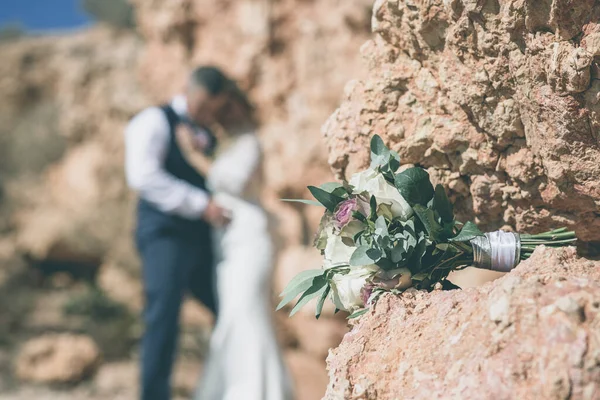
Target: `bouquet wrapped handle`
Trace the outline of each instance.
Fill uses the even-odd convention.
[[[477,268],[497,271],[502,272],[509,272],[520,262],[521,244],[521,239],[518,233],[500,231],[486,233],[471,240],[471,244],[473,249],[473,266]]]

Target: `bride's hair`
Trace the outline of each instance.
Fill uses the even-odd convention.
[[[228,102],[222,109],[217,117],[220,124],[231,134],[242,133],[241,131],[255,130],[258,126],[258,122],[255,115],[255,108],[245,92],[234,81],[230,81],[226,92],[228,95]]]

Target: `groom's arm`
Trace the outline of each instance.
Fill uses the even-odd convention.
[[[130,122],[125,131],[125,138],[126,156],[125,165],[127,181],[130,187],[137,191],[141,197],[165,213],[176,215],[190,219],[199,219],[206,211],[210,201],[208,193],[168,173],[164,168],[164,162],[169,146],[170,127],[164,114],[159,108],[149,108],[139,114]]]

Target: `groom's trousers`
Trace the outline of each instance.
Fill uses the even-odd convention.
[[[210,233],[207,228],[206,232],[183,233],[166,229],[157,231],[149,235],[137,235],[137,244],[142,260],[143,278],[146,303],[144,313],[145,331],[141,345],[142,369],[141,373],[142,385],[141,400],[170,400],[170,377],[175,356],[179,331],[179,318],[181,305],[185,294],[189,292],[212,311],[216,313],[216,303],[214,293],[214,273]]]

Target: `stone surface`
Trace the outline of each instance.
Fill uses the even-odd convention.
[[[369,66],[368,78],[350,82],[346,87],[346,98],[322,129],[330,149],[329,162],[338,177],[345,177],[368,164],[368,141],[373,134],[380,134],[389,145],[400,153],[403,163],[420,165],[428,170],[434,180],[447,186],[461,219],[474,219],[486,230],[507,226],[533,233],[564,224],[574,229],[583,241],[600,242],[600,145],[598,41],[600,7],[595,1],[529,0],[454,0],[450,1],[376,0],[371,27],[376,36],[360,49]]]
[[[100,353],[95,343],[88,336],[68,334],[49,334],[31,340],[23,346],[16,362],[16,374],[20,379],[40,383],[76,383],[87,377],[94,372],[100,360]]]
[[[541,248],[509,274],[481,287],[462,290],[425,292],[409,291],[400,296],[384,295],[373,310],[358,319],[339,347],[332,351],[328,359],[330,382],[325,399],[393,399],[400,398],[423,399],[595,399],[600,397],[600,367],[598,361],[600,354],[600,261],[591,261],[577,256],[574,248],[559,249]]]

